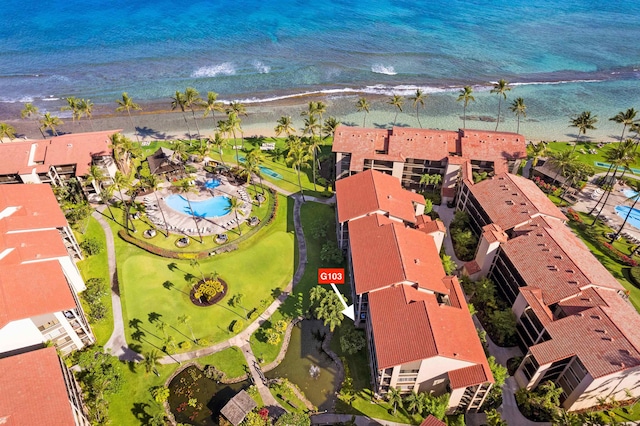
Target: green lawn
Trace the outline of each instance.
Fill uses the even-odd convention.
[[[608,168],[599,167],[595,165],[595,162],[607,163],[605,156],[606,152],[619,144],[619,142],[605,144],[602,148],[598,148],[598,142],[579,142],[575,148],[575,152],[578,156],[578,160],[595,168],[597,173],[602,172],[606,172]],[[547,144],[548,150],[552,153],[574,150],[573,143],[565,142],[549,142]],[[633,168],[640,169],[640,159],[638,159],[629,167]],[[592,149],[597,150],[596,154],[591,154],[588,152]]]
[[[629,291],[629,299],[635,308],[640,312],[640,289],[632,284],[627,277],[628,266],[622,264],[608,254],[601,250],[591,242],[591,237],[584,231],[579,228],[576,222],[570,221],[569,225],[572,229],[583,241],[594,255],[605,267],[621,284],[625,289]],[[624,242],[620,241],[614,243],[614,247],[625,253],[629,253],[629,249],[630,245]],[[609,228],[598,222],[595,226],[598,233],[601,234],[606,231],[611,232]],[[590,224],[594,219],[583,213],[578,213],[585,223]]]
[[[78,262],[77,265],[85,282],[92,278],[101,278],[105,280],[108,290],[106,295],[101,299],[106,308],[106,316],[97,322],[91,323],[91,327],[97,340],[97,345],[104,345],[111,335],[113,330],[113,318],[110,287],[110,279],[108,271],[107,251],[104,232],[96,219],[92,217],[90,217],[84,234],[75,233],[76,238],[80,244],[85,238],[92,238],[100,242],[103,248],[101,253],[87,257],[83,260]],[[88,312],[88,306],[81,297],[81,302],[85,311]]]
[[[323,244],[329,240],[335,240],[335,225],[334,221],[335,215],[333,207],[313,202],[308,202],[301,207],[301,220],[305,236],[307,251],[307,262],[304,275],[294,289],[293,295],[289,297],[283,306],[251,336],[251,344],[254,355],[263,360],[263,364],[268,364],[275,359],[280,350],[281,344],[275,345],[269,344],[262,338],[264,330],[272,327],[274,323],[281,319],[291,318],[294,314],[295,303],[301,295],[303,306],[303,312],[307,312],[309,305],[309,298],[308,294],[311,288],[317,284],[317,273],[318,267],[336,267],[340,265],[323,264],[320,258],[320,252]],[[311,230],[317,221],[326,221],[329,225],[326,238],[317,240],[311,237]],[[345,284],[340,288],[343,295],[349,293],[349,286]],[[350,298],[345,296],[346,301]]]
[[[117,261],[127,340],[134,350],[145,352],[163,346],[164,334],[173,338],[177,344],[191,339],[190,325],[196,338],[204,338],[213,343],[228,339],[232,335],[228,330],[232,320],[243,320],[246,326],[244,308],[232,308],[226,303],[235,294],[244,293],[243,306],[248,310],[261,307],[261,300],[273,301],[272,290],[281,288],[292,279],[294,268],[294,237],[290,230],[292,218],[288,202],[293,202],[279,195],[279,208],[274,222],[266,226],[255,236],[241,243],[236,251],[201,260],[199,268],[190,266],[188,261],[169,259],[147,253],[116,237]],[[206,275],[217,271],[230,288],[224,300],[214,306],[203,308],[193,305],[188,298],[191,285],[187,279],[200,276],[200,271]],[[179,324],[177,317],[185,314],[191,317],[188,325]],[[155,317],[167,324],[164,333],[154,325],[160,322]],[[111,222],[112,228],[116,233],[120,226]]]
[[[263,166],[276,172],[282,176],[282,178],[274,178],[263,172],[263,179],[268,181],[288,191],[297,192],[299,191],[298,179],[297,174],[293,168],[287,166],[283,157],[275,158],[272,152],[265,151]],[[317,185],[315,193],[312,181],[312,171],[310,167],[302,170],[301,175],[301,182],[306,194],[321,196],[324,190],[321,186]],[[258,139],[246,138],[244,144],[246,150],[251,150],[258,147],[263,142],[275,142],[277,148],[284,148],[285,144],[285,138],[270,138]],[[233,164],[237,163],[235,150],[231,147],[235,145],[230,138],[227,145],[223,150],[223,160],[228,164]],[[144,156],[150,155],[160,147],[163,146],[171,149],[173,144],[168,141],[153,141],[149,146],[143,147]],[[321,147],[322,155],[328,155],[331,151],[332,139],[325,139]],[[221,156],[216,152],[211,152],[210,157],[219,162]],[[244,156],[241,149],[238,156]],[[238,138],[237,146],[242,143]],[[319,172],[316,177],[320,177]]]
[[[228,380],[239,377],[246,374],[248,367],[245,359],[242,353],[242,350],[236,347],[231,347],[216,353],[203,357],[197,359],[197,362],[204,367],[207,365],[211,365],[215,366],[217,370],[224,372]]]

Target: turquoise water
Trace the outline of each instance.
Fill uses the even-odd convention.
[[[194,215],[200,217],[218,217],[223,216],[229,213],[228,207],[230,206],[229,198],[224,196],[216,196],[203,201],[191,201],[190,204]],[[167,205],[172,209],[180,213],[191,215],[191,211],[189,207],[189,202],[181,195],[174,194],[165,198]]]
[[[259,166],[260,169],[262,173],[271,177],[277,180],[279,180],[283,178],[283,176],[277,172],[271,169],[264,166]],[[245,158],[246,157],[242,156],[238,156],[238,161],[244,164]]]
[[[587,109],[598,115],[606,136],[614,126],[606,120],[618,111],[638,104],[640,97],[640,3],[634,0],[601,1],[585,0],[498,0],[487,2],[476,0],[391,1],[387,0],[328,0],[311,4],[294,0],[267,2],[252,0],[222,1],[54,0],[43,6],[12,0],[3,2],[3,24],[0,29],[3,48],[0,55],[0,117],[3,103],[32,101],[43,110],[59,111],[65,96],[77,96],[115,107],[115,100],[125,90],[138,102],[165,101],[176,91],[191,85],[201,92],[217,91],[221,99],[270,100],[310,92],[322,92],[334,99],[365,93],[409,95],[418,87],[433,95],[425,107],[425,126],[452,128],[451,118],[462,114],[454,95],[462,85],[474,85],[478,101],[469,105],[468,115],[495,114],[497,96],[488,94],[491,82],[503,78],[515,84],[507,102],[520,95],[526,99],[528,108],[523,130],[542,133],[549,120],[558,120],[556,132],[571,133],[567,118]],[[344,107],[327,113],[358,123]],[[505,108],[509,121],[507,130],[516,130],[512,114]],[[412,106],[407,101],[405,123],[410,124]]]
[[[630,189],[624,189],[623,192],[624,196],[628,198],[633,198],[637,196],[638,194],[638,193]]]
[[[209,179],[211,180],[207,180],[204,184],[204,187],[208,189],[213,189],[217,187],[221,184],[220,180],[216,179]]]
[[[632,209],[627,206],[616,206],[615,211],[618,215],[624,219],[629,215],[627,222],[640,231],[640,210],[636,209]],[[630,210],[632,212],[629,214]]]

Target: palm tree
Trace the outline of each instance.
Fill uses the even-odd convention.
[[[360,97],[356,104],[357,111],[360,112],[364,112],[363,128],[364,127],[366,127],[366,117],[369,112],[370,105],[365,97]]]
[[[202,99],[199,94],[199,93],[196,89],[191,87],[187,87],[184,94],[184,102],[185,106],[191,110],[194,121],[195,122],[198,134],[198,138],[201,139],[201,135],[195,114],[195,107],[201,105]]]
[[[416,115],[420,128],[422,128],[422,127],[419,116],[419,109],[420,105],[423,109],[424,108],[427,95],[423,93],[421,89],[417,89],[415,95],[414,95],[408,98],[412,101],[413,101],[413,105],[416,110]]]
[[[234,213],[235,214],[235,218],[238,225],[238,228],[240,236],[242,235],[241,225],[239,221],[238,220],[238,213],[245,205],[243,201],[236,197],[231,197],[229,205],[226,210],[230,213]]]
[[[504,97],[505,101],[507,97],[507,92],[511,90],[511,88],[507,86],[510,84],[505,80],[501,79],[496,83],[494,83],[494,88],[489,92],[498,94],[499,100],[498,114],[497,118],[495,131],[497,131],[500,120],[501,112],[501,102]]]
[[[307,147],[298,137],[293,136],[290,138],[292,141],[287,156],[286,161],[288,165],[294,167],[297,173],[298,180],[303,202],[305,201],[304,194],[301,182],[301,168],[305,166],[310,159],[309,151]]]
[[[185,96],[181,91],[176,91],[173,97],[172,96],[171,109],[172,111],[179,108],[182,112],[185,123],[187,128],[188,134],[188,138],[191,139],[191,134],[187,119],[185,113],[186,103]]]
[[[226,142],[221,135],[220,132],[215,132],[214,135],[213,139],[209,139],[209,143],[217,150],[220,156],[221,164],[225,165],[223,157],[223,148],[226,143]]]
[[[390,387],[386,395],[386,400],[394,406],[394,416],[396,413],[398,404],[401,408],[403,403],[402,396],[400,390],[393,387]]]
[[[253,173],[257,175],[261,172],[258,164],[256,155],[255,153],[260,151],[259,149],[255,149],[246,154],[244,163],[241,166],[241,175],[246,178],[247,183],[253,184],[255,193],[258,193],[256,184],[252,177]]]
[[[625,111],[619,111],[615,116],[608,119],[615,122],[619,124],[623,124],[623,129],[621,135],[620,141],[622,142],[624,139],[624,134],[627,126],[631,126],[635,124],[636,120],[635,119],[637,112],[634,108],[630,108]]]
[[[236,130],[242,132],[241,125],[241,120],[236,112],[231,111],[228,116],[225,126],[226,126],[227,131],[232,133],[234,141],[234,146],[236,153],[236,161],[239,161],[239,157],[238,148],[236,140]],[[240,144],[243,146],[243,143]]]
[[[210,148],[209,147],[208,141],[206,141],[202,139],[200,139],[198,145],[194,148],[193,153],[194,151],[198,155],[201,162],[204,162],[205,157],[207,157],[209,153]]]
[[[149,352],[144,353],[143,365],[144,365],[146,373],[154,372],[157,375],[159,375],[156,368],[159,364],[160,356],[157,350],[154,349]]]
[[[56,128],[65,123],[56,116],[52,116],[49,112],[46,112],[40,121],[41,125],[41,130],[49,128],[54,135],[58,136]]]
[[[246,156],[246,165],[250,167],[250,172],[258,176],[260,182],[261,190],[261,194],[264,194],[264,186],[262,180],[261,170],[260,166],[264,161],[264,155],[262,151],[258,149],[251,150]],[[255,184],[254,189],[255,191]]]
[[[425,186],[431,184],[432,175],[426,173],[422,175],[421,175],[419,183],[422,189],[424,190]]]
[[[111,216],[111,219],[115,221],[115,217],[113,212],[111,209],[109,200],[113,197],[114,186],[112,185],[100,189],[99,195],[102,201],[107,207]]]
[[[15,135],[16,129],[12,126],[6,123],[0,123],[0,144],[4,138],[7,137],[11,140],[15,139],[16,135],[16,133]]]
[[[549,159],[549,163],[555,168],[556,168],[557,172],[553,179],[555,182],[560,174],[564,175],[569,168],[574,165],[578,162],[578,155],[572,151],[564,151],[554,155]]]
[[[124,213],[124,218],[125,228],[128,234],[130,221],[129,218],[129,207],[126,202],[124,198],[123,189],[128,188],[130,183],[126,176],[122,173],[117,170],[113,180],[114,182],[113,184],[120,194],[121,203],[122,209]],[[136,232],[135,225],[131,222],[133,232]]]
[[[129,175],[131,156],[134,149],[132,141],[120,133],[115,133],[110,136],[111,143],[110,148],[113,150],[115,159],[119,169],[126,175]]]
[[[187,152],[187,148],[185,143],[181,141],[176,141],[173,145],[173,149],[172,160],[175,160],[177,158],[181,165],[185,165],[182,163],[184,163],[188,156]]]
[[[81,116],[81,114],[79,108],[79,104],[80,100],[78,98],[74,97],[68,97],[64,99],[67,103],[67,105],[60,108],[61,111],[67,111],[67,110],[72,112],[72,122],[75,122],[77,118],[78,119],[78,123]]]
[[[631,163],[635,157],[635,148],[631,139],[628,140],[618,145],[607,150],[605,154],[605,159],[610,165],[607,172],[602,180],[603,184],[612,187],[613,183],[609,184],[609,182],[614,182],[616,174],[620,165]],[[609,192],[605,191],[589,214],[592,214],[603,200],[605,196],[609,194]],[[614,171],[612,179],[607,179],[612,170]]]
[[[419,394],[414,391],[413,390],[410,394],[405,397],[405,402],[407,403],[407,407],[414,415],[416,412],[421,412],[424,408],[422,402],[424,401],[420,398]]]
[[[81,117],[84,116],[88,118],[90,122],[90,126],[93,132],[94,129],[92,120],[92,116],[93,108],[94,104],[90,100],[86,99],[82,99],[77,102],[78,114],[79,121]]]
[[[39,111],[38,107],[37,107],[31,103],[26,103],[21,111],[21,119],[30,118],[33,116],[38,116],[39,112]]]
[[[188,177],[173,183],[183,195],[189,206],[189,210],[194,221],[199,238],[200,238],[199,243],[204,243],[203,238],[199,228],[197,220],[188,195],[191,192],[193,192],[193,185],[190,178]]]
[[[591,116],[591,111],[585,111],[570,120],[570,127],[574,127],[578,128],[578,137],[576,141],[576,146],[582,134],[586,135],[586,130],[594,130],[597,128],[593,125],[598,121],[597,116]]]
[[[118,105],[115,110],[116,112],[127,111],[127,113],[137,141],[140,142],[138,137],[138,133],[136,128],[133,123],[131,115],[131,110],[142,110],[142,108],[136,103],[133,100],[126,92],[122,92],[122,100],[118,100],[116,101]]]
[[[156,200],[156,203],[161,214],[165,228],[165,237],[168,238],[169,234],[168,225],[160,202],[159,201],[157,191],[159,187],[160,181],[159,177],[155,174],[151,174],[145,179],[147,185],[154,195]]]
[[[460,89],[458,98],[455,100],[458,102],[463,101],[463,129],[466,129],[466,110],[469,102],[475,102],[475,98],[472,94],[474,89],[470,86],[464,86],[463,89]]]
[[[387,103],[395,107],[396,109],[396,113],[395,113],[393,125],[395,126],[397,121],[397,117],[398,113],[403,111],[402,107],[404,103],[404,99],[401,95],[394,94],[388,101]]]
[[[220,102],[217,101],[218,95],[216,92],[210,91],[207,94],[207,99],[201,103],[204,108],[204,112],[203,117],[206,118],[210,114],[212,115],[212,119],[214,123],[214,128],[216,127],[215,114],[216,111],[220,112],[224,112],[224,105]]]
[[[319,124],[320,136],[321,140],[323,138],[322,129],[323,120],[323,116],[326,112],[327,105],[321,101],[319,101],[315,103],[315,107],[314,114],[318,116],[319,120]]]
[[[441,185],[442,179],[442,175],[436,173],[431,175],[430,184],[432,184],[433,185],[432,192],[435,192],[435,190],[440,183]]]
[[[530,151],[532,159],[532,167],[536,167],[537,164],[540,157],[546,156],[548,152],[547,144],[543,140],[537,144],[530,144]]]
[[[95,165],[91,165],[88,172],[87,176],[87,180],[93,185],[96,192],[100,192],[101,188],[101,183],[105,177],[102,169]]]
[[[246,108],[245,105],[238,101],[232,101],[227,108],[227,112],[228,114],[232,112],[236,113],[238,116],[242,115],[247,116]]]
[[[177,317],[178,322],[181,324],[187,325],[189,329],[192,336],[192,340],[195,344],[196,339],[194,335],[193,331],[190,325],[191,316],[184,314]]]
[[[619,236],[622,232],[632,211],[633,211],[637,203],[640,198],[640,181],[634,180],[629,183],[631,187],[636,194],[628,199],[633,200],[632,205],[626,215],[622,225],[613,237],[612,236],[611,242],[615,241]]]
[[[309,147],[310,154],[312,155],[313,166],[312,167],[313,173],[313,177],[314,191],[317,191],[316,182],[317,156],[317,154],[320,150],[319,142],[316,138],[315,134],[316,130],[320,127],[315,116],[310,114],[309,117],[304,120],[305,124],[303,132],[305,134],[311,134],[310,142]]]
[[[517,132],[515,133],[519,133],[520,119],[522,117],[526,117],[526,108],[527,108],[522,97],[517,97],[513,102],[510,108],[512,112],[514,112],[517,117]]]
[[[334,117],[328,117],[325,121],[323,127],[323,131],[327,136],[325,137],[329,137],[329,135],[333,135],[336,129],[340,124],[340,122]]]
[[[292,120],[290,116],[282,116],[277,120],[277,124],[274,129],[275,133],[278,138],[284,132],[288,137],[296,133],[296,131],[292,124]]]

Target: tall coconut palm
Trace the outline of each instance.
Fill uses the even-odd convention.
[[[225,209],[230,213],[234,213],[236,221],[238,224],[239,235],[241,236],[242,235],[241,224],[239,223],[238,212],[240,212],[245,205],[243,201],[236,197],[231,197],[229,201],[229,206]]]
[[[80,113],[79,105],[80,99],[73,97],[66,97],[65,100],[68,104],[60,108],[61,111],[71,111],[72,115],[72,122],[76,123],[75,122],[77,118],[79,125],[79,120],[81,116],[81,111]]]
[[[511,87],[509,87],[509,83],[504,79],[500,79],[497,83],[494,83],[493,89],[491,89],[490,93],[494,93],[498,95],[499,99],[498,113],[495,130],[496,131],[498,130],[498,126],[500,122],[501,112],[501,102],[504,98],[505,101],[507,97],[507,92],[511,90]]]
[[[474,89],[470,86],[464,86],[463,89],[460,89],[458,98],[455,100],[458,102],[463,101],[463,129],[466,129],[466,110],[469,102],[475,102],[475,98],[472,94]]]
[[[191,134],[185,112],[186,104],[185,95],[181,92],[177,90],[172,98],[171,107],[171,111],[178,109],[182,111],[183,118],[185,122],[187,129],[188,138],[191,139]]]
[[[529,145],[530,147],[530,154],[532,158],[532,167],[536,167],[540,157],[546,156],[548,152],[547,144],[543,140],[537,144],[533,144]]]
[[[100,192],[101,188],[101,184],[105,178],[103,171],[99,166],[95,165],[91,165],[88,173],[86,177],[88,182],[92,184],[96,192]]]
[[[309,141],[309,151],[311,155],[313,164],[312,166],[313,176],[314,191],[317,191],[316,182],[316,170],[318,166],[318,162],[317,155],[320,150],[320,146],[319,141],[315,136],[315,132],[319,125],[313,115],[305,119],[305,124],[304,133],[311,134]]]
[[[236,131],[242,132],[241,125],[241,120],[236,112],[230,111],[225,125],[228,132],[230,132],[233,136],[234,143],[234,147],[236,152],[236,161],[239,161],[239,157],[236,133]],[[240,145],[243,146],[243,143]]]
[[[610,167],[603,181],[607,189],[602,195],[594,207],[588,214],[592,214],[601,203],[601,207],[591,225],[594,225],[606,206],[616,180],[616,175],[620,166],[624,164],[629,164],[635,156],[635,153],[632,140],[628,140],[627,142],[622,143],[610,150],[605,155],[605,160],[610,163]],[[612,177],[609,185],[609,180],[607,179],[609,171],[613,171]]]
[[[38,107],[37,107],[31,103],[26,103],[21,111],[21,117],[22,119],[31,118],[32,116],[36,116],[36,118],[39,114],[39,110]]]
[[[239,116],[244,115],[242,116],[247,116],[247,113],[245,105],[239,101],[232,101],[227,108],[227,115],[228,113],[233,112]]]
[[[146,373],[154,372],[154,374],[159,375],[156,368],[159,364],[160,359],[161,357],[156,349],[153,349],[149,352],[144,353],[143,363]]]
[[[41,127],[40,125],[41,130],[50,129],[53,135],[58,136],[56,128],[65,123],[61,119],[56,116],[52,116],[49,112],[46,112],[40,121]]]
[[[303,202],[305,201],[304,194],[301,182],[301,169],[306,166],[311,158],[308,148],[300,139],[299,137],[293,136],[290,138],[292,142],[288,151],[286,161],[287,164],[296,170],[301,194]]]
[[[186,314],[184,314],[177,317],[178,322],[187,326],[188,327],[192,337],[192,340],[195,344],[196,340],[192,328],[190,324],[191,317]]]
[[[403,111],[402,108],[404,104],[404,98],[399,95],[395,94],[391,97],[390,97],[387,103],[395,107],[396,111],[395,113],[393,125],[395,126],[396,125],[398,113]]]
[[[113,151],[117,166],[125,175],[129,175],[131,158],[134,149],[132,141],[120,133],[115,133],[110,136],[111,143],[110,147]]]
[[[630,108],[625,111],[618,112],[615,116],[608,119],[615,122],[619,124],[623,124],[623,129],[621,135],[620,141],[622,142],[624,139],[624,134],[627,126],[631,126],[636,123],[635,118],[638,112],[634,108]]]
[[[634,210],[637,203],[640,198],[640,181],[636,180],[632,180],[630,183],[631,188],[636,194],[628,199],[633,201],[631,207],[625,216],[623,223],[616,233],[611,239],[611,242],[615,241],[619,236],[622,232],[627,222],[630,215]]]
[[[94,104],[88,99],[80,99],[77,104],[78,110],[78,117],[79,121],[82,116],[88,117],[92,131],[94,130],[92,118],[93,108]]]
[[[296,129],[292,126],[292,118],[289,116],[282,116],[277,120],[277,124],[274,129],[275,134],[279,137],[283,133],[288,136],[290,136],[296,133]]]
[[[187,152],[187,148],[185,143],[181,141],[176,141],[173,145],[173,150],[172,159],[173,161],[178,160],[182,168],[184,169],[184,164],[188,156]]]
[[[526,108],[527,108],[522,97],[517,97],[513,102],[510,108],[511,111],[516,115],[517,119],[517,132],[515,133],[519,133],[519,131],[520,121],[521,117],[526,117]]]
[[[206,118],[210,113],[214,124],[214,128],[216,127],[215,112],[224,112],[224,103],[217,101],[218,95],[216,92],[210,91],[207,94],[207,99],[202,102],[202,106],[204,107],[204,111],[203,118]]]
[[[586,135],[586,130],[596,130],[595,124],[598,120],[596,115],[592,116],[590,111],[584,111],[575,117],[570,120],[570,127],[574,127],[578,128],[578,135],[574,149],[574,151],[580,139],[581,135]]]
[[[329,137],[330,135],[333,136],[337,127],[341,124],[340,123],[335,117],[328,117],[325,121],[323,127],[323,131],[326,135],[325,138]]]
[[[129,233],[129,223],[131,223],[132,232],[136,232],[136,228],[132,221],[130,221],[129,214],[130,209],[124,197],[123,189],[128,188],[130,183],[128,179],[124,174],[117,170],[113,180],[113,185],[118,191],[120,195],[121,204],[124,215],[124,222],[127,233]]]
[[[320,137],[322,140],[323,136],[323,117],[326,112],[327,106],[324,102],[320,101],[318,101],[317,103],[316,101],[314,113],[318,118],[319,124]]]
[[[261,194],[264,194],[264,186],[262,180],[261,166],[264,161],[264,156],[263,152],[259,149],[254,149],[248,153],[246,157],[246,161],[245,165],[250,172],[250,173],[255,174],[259,178],[261,189]],[[254,191],[255,189],[255,185],[254,183]]]
[[[111,216],[111,219],[115,221],[115,216],[111,208],[110,200],[113,196],[114,187],[115,186],[111,185],[100,189],[99,195],[102,201],[107,207]]]
[[[213,148],[217,150],[220,156],[220,157],[221,162],[224,166],[225,164],[223,157],[223,148],[226,144],[226,140],[222,137],[220,132],[215,132],[213,138],[209,139],[209,142]]]
[[[12,126],[6,123],[0,123],[0,142],[1,144],[3,138],[7,137],[11,140],[15,139],[16,135],[16,129]]]
[[[203,239],[194,210],[193,210],[188,194],[195,191],[192,183],[191,178],[188,177],[175,182],[173,184],[179,191],[184,197],[187,202],[189,207],[189,211],[195,224],[198,235],[200,239],[199,242],[203,244]]]
[[[422,128],[419,115],[419,109],[420,107],[424,108],[425,104],[425,101],[427,97],[427,94],[423,93],[421,89],[417,89],[415,94],[409,98],[413,103],[413,105],[416,110],[416,117],[418,121],[420,128]]]
[[[184,94],[184,101],[185,107],[189,108],[192,112],[192,116],[196,126],[198,135],[198,139],[201,139],[201,135],[195,114],[195,107],[202,105],[202,99],[199,94],[199,93],[196,89],[191,87],[187,87]]]
[[[146,184],[153,193],[155,197],[157,205],[162,217],[165,229],[165,237],[168,238],[169,236],[169,231],[168,226],[161,203],[159,201],[157,192],[159,188],[160,182],[161,182],[158,176],[154,174],[150,174],[145,180]]]
[[[571,151],[564,151],[554,155],[549,159],[549,163],[557,170],[556,174],[553,179],[555,182],[560,174],[564,175],[569,168],[575,164],[578,160],[578,155]]]
[[[366,117],[369,112],[370,107],[369,103],[365,97],[360,97],[356,104],[356,108],[358,112],[364,112],[363,127],[366,127]]]
[[[122,92],[122,100],[116,100],[118,106],[115,110],[116,112],[127,111],[128,117],[136,138],[137,142],[140,142],[138,135],[137,128],[134,126],[131,115],[131,110],[142,110],[142,108],[136,103],[133,100],[126,92]]]

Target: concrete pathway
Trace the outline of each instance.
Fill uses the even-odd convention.
[[[513,377],[508,377],[503,388],[502,399],[503,397],[503,402],[498,410],[501,414],[502,419],[505,420],[508,425],[527,426],[551,426],[551,423],[547,422],[534,422],[529,420],[522,415],[517,406],[514,393],[519,389]]]
[[[354,416],[350,415],[324,413],[311,416],[311,421],[312,425],[334,425],[337,423],[350,421]],[[380,425],[391,426],[404,426],[409,424],[394,422],[362,416],[355,416],[355,424],[359,426],[376,426]]]
[[[126,341],[121,302],[119,292],[119,286],[117,274],[116,263],[114,240],[112,231],[105,219],[103,213],[107,206],[101,206],[91,215],[96,219],[103,229],[105,233],[108,259],[108,269],[111,283],[111,296],[114,327],[112,334],[104,346],[105,350],[123,361],[139,361],[144,357],[129,348]]]
[[[241,348],[243,354],[249,368],[254,384],[259,392],[265,406],[280,406],[280,405],[271,393],[267,385],[267,381],[251,349],[250,343],[246,342]]]

